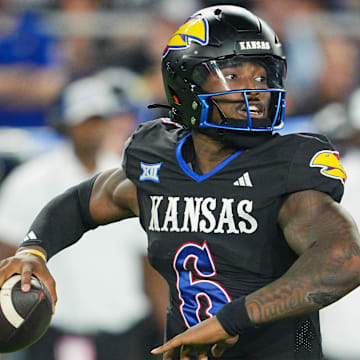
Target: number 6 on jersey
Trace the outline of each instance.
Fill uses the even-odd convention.
[[[204,311],[207,317],[212,317],[227,303],[231,301],[230,296],[222,286],[215,281],[208,279],[216,275],[216,270],[211,253],[205,240],[202,245],[195,243],[187,243],[180,247],[175,255],[173,265],[177,278],[177,288],[180,301],[181,299],[180,311],[187,327],[191,327],[201,322],[200,315],[201,305],[200,298],[203,297],[206,299],[208,305]],[[191,259],[193,260],[195,272],[199,279],[194,279],[193,274],[189,268],[188,264]]]

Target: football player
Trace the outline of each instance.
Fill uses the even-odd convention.
[[[28,292],[30,275],[35,274],[49,288],[55,306],[56,296],[54,280],[47,269],[45,261],[61,250],[77,241],[84,232],[101,225],[137,215],[148,236],[149,260],[168,282],[170,288],[167,318],[167,343],[153,350],[154,354],[164,353],[164,359],[253,359],[269,360],[322,359],[318,310],[342,297],[360,284],[360,237],[352,219],[339,207],[346,175],[340,163],[338,153],[324,136],[312,134],[294,134],[281,136],[275,132],[283,125],[285,106],[284,80],[286,73],[286,62],[279,39],[265,22],[244,8],[225,5],[206,8],[192,15],[171,38],[163,54],[162,69],[170,117],[141,124],[128,143],[121,169],[107,171],[70,189],[50,202],[38,215],[16,255],[3,261],[0,266],[0,285],[13,273],[22,273],[22,289]]]

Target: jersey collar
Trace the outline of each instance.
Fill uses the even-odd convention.
[[[222,169],[230,162],[235,158],[242,153],[242,149],[236,152],[226,159],[211,171],[205,174],[198,174],[191,169],[183,157],[182,151],[184,145],[188,140],[192,133],[190,132],[183,137],[178,143],[176,149],[176,157],[179,164],[182,169],[186,174],[197,182],[201,182],[207,179]]]

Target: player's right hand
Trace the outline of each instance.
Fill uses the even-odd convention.
[[[155,355],[163,354],[163,360],[171,360],[175,358],[176,350],[180,349],[180,360],[190,360],[191,354],[195,354],[197,360],[208,360],[207,351],[207,345],[212,343],[211,352],[214,357],[219,358],[225,350],[234,345],[238,340],[238,336],[232,337],[226,332],[216,317],[212,317],[188,329],[182,333],[176,336],[157,348],[152,350],[151,353]]]
[[[14,274],[21,274],[21,287],[22,291],[27,292],[31,289],[31,276],[33,275],[45,285],[49,292],[52,300],[52,310],[54,314],[57,298],[55,281],[50,273],[45,261],[39,256],[29,253],[20,253],[10,257],[6,258],[0,261],[0,289],[4,282]]]

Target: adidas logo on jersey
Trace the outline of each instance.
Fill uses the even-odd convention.
[[[253,185],[252,183],[248,172],[246,172],[236,180],[233,183],[234,186],[247,187],[253,187]]]
[[[37,237],[35,233],[33,232],[35,231],[31,231],[25,236],[24,241],[33,240],[37,239]]]

